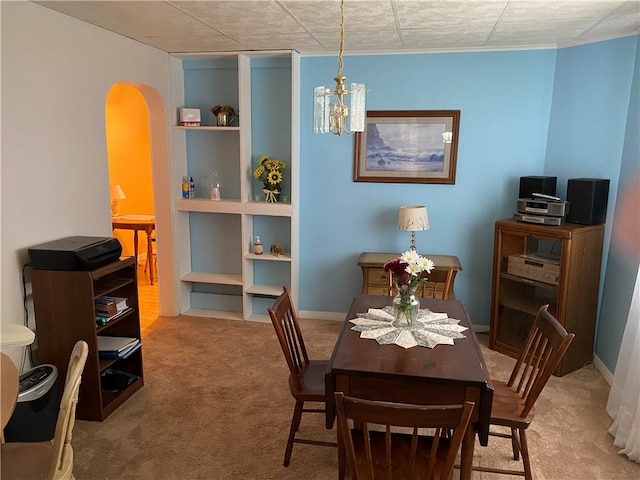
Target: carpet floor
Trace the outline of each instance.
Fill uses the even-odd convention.
[[[287,386],[288,371],[271,324],[179,316],[174,318],[159,318],[154,329],[143,338],[144,386],[103,422],[77,421],[74,432],[75,476],[80,480],[140,479],[145,480],[267,480],[271,479],[324,480],[337,478],[337,456],[335,448],[296,444],[289,468],[281,466],[294,403]],[[537,403],[537,412],[528,434],[535,480],[585,479],[594,480],[640,479],[640,466],[617,454],[607,430],[612,422],[604,410],[610,387],[593,366],[588,366],[563,377],[552,377]],[[310,358],[329,358],[341,325],[337,322],[302,320],[301,324]],[[521,464],[510,459],[510,441],[492,437],[487,447],[475,446],[475,463],[518,469]],[[486,347],[487,337],[480,334],[486,364],[493,378],[506,380],[515,361]],[[335,430],[325,430],[323,414],[305,414],[299,434],[335,441]],[[521,477],[474,472],[473,479],[513,479]]]

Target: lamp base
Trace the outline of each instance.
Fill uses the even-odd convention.
[[[114,200],[111,205],[112,216],[115,216],[120,215],[120,206],[118,201],[116,200]]]

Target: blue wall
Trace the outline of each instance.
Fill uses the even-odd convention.
[[[353,183],[354,140],[352,136],[312,135],[312,88],[319,84],[331,85],[337,63],[335,58],[303,58],[301,84],[301,203],[300,310],[344,312],[361,287],[362,279],[357,260],[362,251],[402,252],[409,247],[409,235],[396,230],[398,210],[401,205],[424,204],[428,209],[430,230],[416,233],[418,250],[423,253],[458,255],[464,269],[456,278],[456,297],[464,302],[474,323],[489,325],[494,221],[513,215],[520,176],[543,173],[556,58],[556,50],[536,51],[345,57],[345,73],[348,81],[362,81],[368,85],[367,110],[421,110],[452,109],[461,111],[456,184],[452,185]]]
[[[638,35],[609,41],[558,50],[346,57],[344,73],[348,80],[367,83],[367,110],[414,110],[461,109],[456,185],[379,184],[353,182],[353,136],[312,135],[312,88],[320,84],[330,86],[338,64],[335,57],[303,58],[301,72],[301,201],[300,310],[344,312],[361,287],[361,273],[356,263],[362,251],[402,252],[409,246],[409,235],[399,232],[396,227],[398,207],[407,204],[425,204],[428,208],[431,230],[416,233],[419,252],[458,255],[464,269],[456,279],[456,295],[466,306],[475,325],[489,325],[494,221],[513,216],[520,175],[550,175],[558,177],[558,195],[566,195],[566,179],[581,177],[609,178],[611,182],[601,285],[609,278],[618,296],[602,293],[603,310],[610,305],[599,321],[596,352],[610,370],[614,369],[634,281],[637,263],[629,267],[618,260],[604,273],[609,257],[609,242],[619,178],[638,170]]]
[[[611,241],[606,270],[606,281],[604,285],[601,306],[601,311],[596,336],[595,352],[612,373],[617,361],[619,348],[626,323],[634,287],[639,267],[638,263],[640,259],[631,257],[620,248],[614,236]],[[621,167],[618,181],[620,193],[627,187],[638,188],[637,184],[632,187],[632,181],[637,183],[640,173],[640,37],[636,37],[635,68],[630,96],[626,127],[624,131],[624,141],[620,143],[622,147]],[[629,221],[614,216],[613,223]],[[635,214],[640,216],[640,205]]]

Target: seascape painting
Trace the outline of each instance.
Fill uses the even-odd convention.
[[[365,131],[355,133],[354,182],[401,183],[426,183],[455,184],[455,176],[460,114],[460,110],[439,110],[435,111],[367,111]]]
[[[444,147],[442,135],[446,130],[446,124],[377,124],[367,124],[366,170],[371,171],[431,172],[444,172]]]

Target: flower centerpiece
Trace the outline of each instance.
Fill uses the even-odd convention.
[[[254,171],[254,177],[264,184],[263,192],[265,193],[267,202],[277,203],[281,190],[281,183],[283,178],[281,170],[285,168],[286,164],[280,160],[272,159],[267,155],[263,155],[259,160],[259,163],[257,167]]]
[[[433,261],[416,253],[415,251],[411,250],[405,252],[398,257],[385,263],[383,267],[385,272],[392,274],[394,281],[397,294],[393,301],[394,313],[396,321],[410,325],[416,320],[419,309],[419,301],[416,299],[415,294],[419,286],[426,282],[427,278],[425,274],[429,274],[434,267]]]

